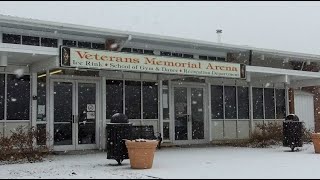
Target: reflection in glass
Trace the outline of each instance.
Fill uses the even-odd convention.
[[[275,119],[275,106],[274,89],[272,88],[265,88],[264,91],[264,95],[265,111],[265,119]]]
[[[30,118],[30,113],[29,115],[30,109],[30,76],[26,75],[21,77],[17,77],[17,76],[12,74],[8,74],[7,83],[7,119],[10,120],[29,120]]]
[[[187,140],[188,138],[188,125],[187,98],[187,88],[174,88],[174,101],[175,125],[175,139],[178,140]]]
[[[204,118],[203,99],[203,89],[201,88],[191,88],[191,108],[192,126],[192,139],[204,139]]]
[[[123,113],[123,81],[121,80],[107,80],[106,83],[106,115],[107,119],[109,119],[116,113]]]
[[[128,117],[130,119],[141,119],[141,82],[139,81],[125,81],[125,113]]]
[[[3,120],[4,118],[4,108],[5,104],[4,106],[5,96],[5,76],[4,74],[0,74],[0,120]]]
[[[223,105],[223,86],[219,86],[213,85],[211,87],[211,107],[212,119],[222,119],[224,118]]]
[[[73,84],[68,82],[55,82],[54,85],[54,145],[71,145],[72,143],[72,110],[72,95],[73,91],[72,90]]]
[[[158,119],[158,88],[157,83],[153,82],[143,82],[143,119]]]
[[[78,137],[78,144],[94,144],[95,142],[95,135],[96,113],[96,84],[88,83],[79,83],[78,88],[78,112],[79,116],[78,117],[78,130],[79,128]]]
[[[264,119],[263,106],[263,89],[261,88],[252,88],[253,96],[253,118],[256,119]]]

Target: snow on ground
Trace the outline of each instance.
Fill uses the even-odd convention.
[[[291,148],[278,147],[262,149],[258,148],[222,147],[175,148],[164,148],[156,151],[153,168],[148,170],[134,170],[130,168],[129,160],[125,160],[122,166],[112,166],[112,164],[117,164],[115,160],[106,160],[106,152],[98,152],[94,154],[76,155],[56,155],[48,157],[46,161],[37,163],[16,164],[6,165],[0,165],[0,178],[66,178],[71,179],[82,178],[124,179],[179,178],[184,178],[188,179],[195,178],[236,178],[240,179],[245,178],[287,178],[305,178],[320,178],[319,168],[320,162],[320,154],[315,154],[314,149],[312,144],[303,145],[299,152],[289,152]]]

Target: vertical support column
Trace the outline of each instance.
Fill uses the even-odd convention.
[[[32,73],[31,76],[31,100],[32,98],[31,103],[31,127],[36,126],[37,114],[37,73]],[[35,96],[35,100],[34,98]]]
[[[249,114],[250,112],[249,116],[250,120],[249,134],[250,138],[254,128],[253,115],[253,93],[252,89],[251,74],[249,73],[247,73],[247,82],[249,86],[248,90],[249,92],[248,91],[249,95]]]
[[[53,135],[55,134],[53,132],[54,128],[54,119],[52,119],[53,115],[53,112],[51,112],[50,95],[50,75],[49,70],[46,70],[46,119],[47,123],[46,121],[47,144],[46,142],[48,148],[53,149],[54,139]],[[53,97],[53,94],[52,95]]]
[[[170,80],[168,80],[168,87],[169,103],[169,113],[170,125],[168,126],[170,126],[169,130],[170,128],[169,134],[171,142],[174,142],[175,140],[175,128],[174,111],[174,90],[172,86],[172,81]]]
[[[5,120],[3,124],[4,128],[3,129],[3,133],[5,137],[6,135],[7,127],[6,129],[7,123],[7,101],[8,103],[7,98],[7,89],[8,79],[8,75],[9,74],[5,73],[5,93],[4,97],[5,95],[4,100],[4,120]]]
[[[59,48],[62,44],[63,46],[63,40],[64,39],[60,38],[58,40],[58,46]]]
[[[286,83],[284,84],[285,88],[285,99],[286,111],[286,115],[291,114],[289,113],[294,113],[294,93],[292,89],[289,89],[287,84]]]
[[[158,128],[159,126],[159,131],[157,132],[160,132],[162,137],[163,137],[163,96],[162,98],[163,92],[163,82],[162,80],[158,80],[158,85],[159,83],[158,89],[159,89],[158,93],[159,91],[158,95],[159,99],[158,102],[159,106],[158,106],[159,108],[158,113],[159,111],[158,119],[159,117],[159,123]]]
[[[107,100],[106,93],[106,77],[102,76],[104,77],[101,77],[101,86],[100,91],[101,89],[100,96],[98,96],[102,98],[101,105],[100,103],[102,113],[99,114],[102,115],[102,119],[99,123],[99,128],[103,127],[101,128],[103,129],[99,129],[100,137],[100,150],[102,149],[106,149],[106,122],[106,104]]]
[[[0,56],[0,67],[6,67],[8,64],[8,57],[6,53],[1,53]]]
[[[3,37],[3,35],[1,31],[0,34],[0,43],[4,42],[2,41]]]
[[[208,124],[209,128],[208,126],[209,139],[209,142],[213,141],[212,140],[212,127],[211,112],[212,114],[211,109],[211,84],[208,79],[207,77],[206,80],[206,81],[208,93],[207,92],[208,96],[208,107],[207,105],[208,109],[207,114]]]

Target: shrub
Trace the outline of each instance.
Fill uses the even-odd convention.
[[[249,145],[253,147],[268,147],[271,145],[276,145],[280,144],[281,141],[282,143],[282,136],[283,138],[282,131],[282,125],[278,123],[274,122],[268,122],[270,123],[262,124],[258,124],[254,130],[251,136],[249,141]]]
[[[283,140],[283,130],[282,123],[270,122],[269,123],[263,124],[258,124],[252,134],[249,141],[249,146],[254,147],[258,147],[263,148],[268,147],[272,145],[281,145]],[[303,127],[302,132],[303,136],[302,137],[302,141],[306,143],[312,142],[311,141],[311,131]]]
[[[14,131],[12,131],[12,135],[10,137],[6,137],[4,136],[0,137],[0,161],[9,161],[14,162],[20,160],[26,160],[29,162],[41,161],[48,153],[48,148],[44,145],[45,146],[40,146],[35,144],[35,140],[39,138],[40,134],[34,129],[36,128],[30,128],[26,130],[21,126]]]

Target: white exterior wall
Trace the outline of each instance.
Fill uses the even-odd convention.
[[[300,121],[304,122],[304,124],[307,129],[314,130],[315,126],[314,115],[314,99],[313,94],[308,93],[300,91],[295,91],[294,98],[294,102],[295,114],[299,117]]]

